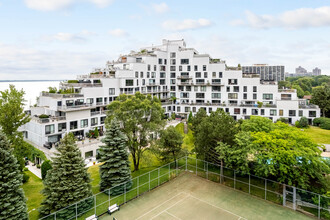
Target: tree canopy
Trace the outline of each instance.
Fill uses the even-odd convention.
[[[324,117],[326,116],[326,112],[330,111],[330,85],[326,85],[324,86],[320,86],[313,88],[312,97],[311,102],[317,105],[321,108],[322,112],[322,116]]]
[[[130,95],[122,94],[114,101],[108,105],[108,115],[107,120],[111,120],[115,117],[118,119],[122,126],[121,129],[128,139],[128,147],[133,160],[134,170],[138,170],[139,168],[140,160],[146,148],[150,143],[154,135],[156,135],[161,130],[165,123],[163,119],[164,111],[158,98],[147,95],[147,96],[138,92],[134,95]]]

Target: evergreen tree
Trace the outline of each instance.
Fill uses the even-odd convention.
[[[188,123],[191,124],[193,119],[193,116],[191,110],[188,117]]]
[[[72,133],[66,135],[61,141],[61,143],[58,148],[59,153],[57,153],[52,162],[52,169],[48,171],[44,182],[44,188],[41,193],[46,197],[41,204],[42,206],[39,211],[41,215],[47,215],[53,212],[68,206],[88,197],[92,196],[91,186],[90,183],[91,181],[79,149],[75,143],[75,139]],[[75,216],[75,205],[57,214],[57,218],[63,218],[68,219]],[[93,204],[93,199],[91,198],[78,203],[78,214],[85,210],[89,209]]]
[[[105,137],[102,141],[106,144],[99,148],[99,152],[100,162],[104,162],[100,167],[100,176],[101,180],[100,185],[100,190],[103,191],[108,188],[120,185],[111,190],[111,195],[117,195],[123,193],[125,185],[126,185],[126,191],[131,188],[132,184],[130,180],[131,178],[131,174],[128,156],[127,136],[120,130],[120,125],[116,118],[114,118],[107,127]],[[124,185],[125,181],[127,184]]]
[[[20,173],[19,166],[16,159],[12,153],[13,150],[2,131],[0,131],[0,196],[0,219],[28,219],[27,207],[26,206],[24,193],[22,188],[19,187],[22,185],[22,174]]]

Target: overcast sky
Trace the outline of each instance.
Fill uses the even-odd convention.
[[[226,60],[228,65],[264,63],[274,65],[285,65],[287,72],[294,72],[295,67],[301,65],[310,71],[315,67],[322,68],[322,74],[330,74],[330,0],[205,0],[201,1],[185,0],[161,1],[129,0],[122,1],[116,0],[0,0],[0,80],[19,79],[64,79],[75,78],[75,75],[88,73],[95,67],[103,67],[107,60],[117,59],[119,55],[128,53],[132,50],[138,50],[142,47],[161,44],[161,39],[185,39],[188,47],[193,47],[201,53],[208,53],[214,58],[220,58]]]

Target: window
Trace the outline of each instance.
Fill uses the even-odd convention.
[[[279,116],[283,116],[283,110],[279,110]]]
[[[221,93],[212,93],[212,98],[217,99],[221,99]]]
[[[243,88],[243,92],[247,92],[247,86],[244,86]]]
[[[194,112],[196,112],[196,107],[193,107],[192,110]]]
[[[205,92],[206,90],[206,86],[201,86],[200,89],[201,92]]]
[[[233,92],[239,92],[239,86],[234,86],[233,88]]]
[[[170,71],[176,71],[176,66],[170,66]]]
[[[142,85],[145,85],[145,79],[142,79]]]
[[[234,114],[240,114],[240,108],[234,108]]]
[[[150,72],[147,72],[147,78],[150,78]]]
[[[74,121],[70,122],[70,130],[73,130],[78,128],[78,121]]]
[[[166,73],[164,72],[160,72],[160,78],[166,78]]]
[[[212,86],[212,91],[215,91],[220,92],[221,91],[221,87],[219,86]]]
[[[176,91],[176,86],[171,86],[170,89],[170,91]]]
[[[296,110],[289,110],[289,116],[296,116]]]
[[[62,106],[62,101],[58,101],[57,104],[57,106]]]
[[[154,71],[157,71],[157,67],[158,66],[154,65]]]
[[[109,95],[115,95],[115,88],[109,88]]]
[[[162,65],[160,67],[160,71],[166,71],[166,66]]]
[[[170,83],[171,85],[175,85],[176,83],[176,79],[170,79]]]
[[[176,57],[176,53],[175,52],[171,52],[170,54],[170,58],[175,58]]]
[[[196,72],[195,74],[195,78],[201,78],[201,72]]]
[[[238,94],[236,93],[228,93],[228,99],[238,99]]]
[[[221,79],[212,79],[212,84],[215,84],[220,85],[221,83]]]
[[[299,116],[302,117],[303,115],[303,110],[299,110]]]
[[[245,108],[243,110],[243,114],[247,114],[245,113],[247,112]]]
[[[190,112],[190,107],[185,107],[185,112]]]
[[[185,65],[183,64],[189,64],[189,59],[181,59],[181,64]]]
[[[263,94],[263,99],[266,100],[272,100],[273,98],[273,94]]]
[[[98,119],[96,116],[95,118],[91,118],[91,126],[94,126],[98,124]]]
[[[198,86],[195,86],[194,89],[195,92],[198,91]]]
[[[125,85],[128,86],[133,86],[133,80],[126,80],[126,81]]]
[[[140,72],[140,78],[143,78],[144,73],[142,72]]]
[[[212,108],[210,107],[209,106],[209,111],[207,112],[211,113],[212,112]]]
[[[252,109],[252,115],[258,115],[258,109]]]
[[[212,72],[212,77],[215,78],[216,76],[216,72]]]
[[[191,66],[189,64],[187,67],[187,71],[191,71]]]
[[[196,65],[194,65],[194,71],[198,71],[198,66]]]
[[[208,73],[206,72],[204,72],[204,78],[207,78],[208,77]]]
[[[228,79],[228,84],[231,85],[237,85],[238,81],[237,79]]]
[[[177,112],[181,112],[181,107],[179,105],[177,108]]]
[[[158,64],[162,64],[163,62],[162,63],[163,60],[162,59],[158,59]]]
[[[179,67],[179,71],[182,71],[182,66],[180,65]]]
[[[170,65],[176,65],[176,59],[171,59],[170,61]]]
[[[180,98],[189,98],[189,93],[180,93]]]
[[[206,65],[203,65],[203,71],[206,71]]]
[[[66,129],[66,123],[59,123],[58,126],[58,132],[65,131]]]
[[[265,110],[263,109],[261,109],[261,115],[264,115],[265,114]]]
[[[226,88],[227,93],[228,92],[230,92],[230,87],[228,85]]]
[[[291,100],[291,94],[281,94],[281,100]]]
[[[205,98],[205,93],[196,93],[196,98]]]
[[[205,84],[205,80],[203,79],[196,79],[196,84]]]
[[[253,94],[253,99],[256,100],[257,98],[257,94]]]
[[[247,99],[247,93],[243,93],[243,99]]]
[[[277,114],[277,110],[275,109],[271,109],[270,112],[270,116],[276,116]]]
[[[106,116],[104,116],[100,118],[100,124],[104,124],[105,122]]]
[[[151,65],[148,65],[147,70],[150,71],[151,69]]]
[[[253,86],[253,92],[257,92],[257,87],[255,86]]]
[[[138,72],[136,70],[135,75],[135,77],[138,78]]]
[[[316,111],[309,111],[309,117],[316,117]]]
[[[176,73],[175,72],[171,72],[170,74],[170,78],[175,78],[176,77]]]
[[[219,78],[222,78],[223,76],[222,72],[219,72]]]
[[[51,125],[46,125],[45,128],[45,133],[46,135],[49,134],[55,133],[55,125],[53,124]]]
[[[81,126],[79,127],[83,128],[88,127],[88,119],[84,119],[82,120],[81,121]]]
[[[186,86],[186,91],[191,91],[191,86]]]

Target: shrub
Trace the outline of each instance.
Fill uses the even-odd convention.
[[[257,105],[258,103],[258,108],[261,108],[263,106],[263,102],[259,102],[258,100]]]
[[[94,131],[94,137],[97,138],[99,137],[99,132],[97,126]]]
[[[280,121],[284,123],[288,123],[288,119],[283,117],[280,117],[276,122]]]
[[[39,169],[42,167],[40,166],[42,165],[38,164],[35,166]]]
[[[299,120],[295,122],[295,126],[298,128],[308,128],[309,126],[308,119],[305,117],[301,117],[300,120]]]
[[[320,125],[320,128],[328,130],[330,130],[330,119],[326,121]]]
[[[28,182],[28,181],[30,177],[28,174],[24,173],[23,174],[23,178],[22,182],[24,183]]]
[[[23,171],[28,171],[28,169],[29,168],[25,167],[24,166]]]
[[[330,118],[321,117],[319,118],[315,118],[313,121],[313,125],[315,126],[319,126],[320,128],[330,130]]]
[[[66,82],[71,83],[79,83],[78,80],[69,80]]]
[[[49,116],[45,114],[42,114],[38,117],[42,119],[45,118],[49,118]]]
[[[43,162],[41,166],[41,174],[43,181],[45,178],[48,170],[52,169],[51,162],[48,160],[47,160]]]

